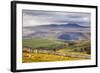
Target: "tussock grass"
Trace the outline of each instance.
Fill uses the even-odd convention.
[[[23,53],[22,63],[23,62],[24,63],[37,62],[44,62],[57,61],[68,61],[71,60],[69,61],[76,60],[83,60],[80,58],[75,58],[69,57],[61,56],[50,54],[43,54],[29,53]],[[25,56],[27,55],[30,55],[30,57]]]

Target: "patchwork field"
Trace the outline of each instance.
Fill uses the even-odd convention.
[[[23,42],[23,48],[22,61],[23,63],[38,62],[42,62],[57,61],[67,61],[71,60],[69,61],[73,60],[71,61],[76,60],[86,60],[91,59],[90,54],[90,45],[89,41],[72,42],[67,42],[56,40],[39,39],[38,39],[24,39]]]
[[[22,62],[24,63],[37,62],[43,62],[56,61],[67,61],[71,60],[69,61],[78,60],[87,60],[84,58],[77,58],[69,57],[65,56],[67,57],[58,55],[50,54],[41,54],[27,53],[23,53],[23,58]],[[31,57],[28,56],[29,54],[30,56]]]

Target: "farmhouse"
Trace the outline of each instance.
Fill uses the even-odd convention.
[[[32,52],[32,48],[27,46],[24,46],[23,48],[23,52],[27,52],[28,53]]]

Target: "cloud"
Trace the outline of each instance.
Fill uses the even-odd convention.
[[[77,23],[83,26],[90,26],[90,13],[80,13],[76,12],[78,13],[74,12],[63,12],[59,11],[61,12],[50,11],[46,11],[32,10],[23,10],[23,26],[32,26],[41,25],[56,24],[71,23]]]

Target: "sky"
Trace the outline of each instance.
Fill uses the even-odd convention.
[[[47,11],[33,10],[24,10],[22,11],[23,17],[22,16],[23,20],[23,27],[27,27],[41,25],[57,24],[60,25],[60,24],[64,24],[73,23],[78,24],[82,26],[90,26],[90,20],[91,16],[90,18],[91,14],[89,13],[84,13],[80,12],[82,13],[76,12],[70,12],[56,11]]]

